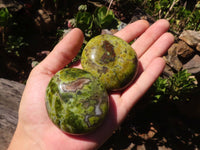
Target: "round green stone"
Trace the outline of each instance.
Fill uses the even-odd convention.
[[[60,71],[56,73],[50,81],[47,88],[46,93],[46,106],[48,114],[50,118],[53,122],[56,125],[62,130],[71,134],[85,134],[94,130],[101,125],[108,111],[109,103],[109,98],[106,90],[99,80],[88,72],[80,69],[72,68],[68,68]]]
[[[113,91],[121,90],[127,87],[133,80],[136,75],[138,66],[138,61],[136,53],[133,49],[128,43],[121,39],[117,37],[112,35],[104,34],[105,35],[100,35],[93,38],[88,42],[84,49],[82,53],[81,60],[81,64],[84,70],[85,70],[97,77],[108,90]]]

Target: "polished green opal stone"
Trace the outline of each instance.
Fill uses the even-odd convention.
[[[46,106],[48,114],[50,118],[53,122],[56,125],[62,130],[71,134],[85,134],[92,131],[101,125],[108,111],[109,105],[109,98],[106,90],[99,80],[88,72],[80,69],[72,68],[66,68],[56,73],[50,81],[47,88],[46,93]]]
[[[138,60],[136,54],[136,53],[133,49],[128,43],[121,39],[117,37],[112,35],[104,34],[105,35],[100,35],[93,38],[88,42],[84,49],[82,53],[81,60],[81,64],[84,70],[88,71],[89,72],[98,78],[99,78],[102,83],[106,88],[107,90],[114,91],[121,90],[127,87],[133,80],[136,75],[138,66]]]

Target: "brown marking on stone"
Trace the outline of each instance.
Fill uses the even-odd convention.
[[[65,83],[62,84],[62,90],[65,92],[76,92],[78,90],[82,89],[84,85],[90,82],[90,79],[80,78],[82,79],[79,79],[70,83],[67,84]]]
[[[100,60],[102,63],[106,63],[106,64],[110,62],[115,61],[115,59],[116,55],[114,51],[114,47],[109,41],[105,40],[104,42],[103,40],[103,46],[102,46],[105,51],[103,55]]]
[[[105,74],[108,70],[108,68],[104,66],[102,68],[98,69],[98,73],[102,74],[103,72]]]

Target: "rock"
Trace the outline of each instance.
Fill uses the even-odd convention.
[[[171,148],[163,146],[158,146],[158,150],[173,150]]]
[[[188,30],[184,31],[183,31],[179,37],[179,39],[180,39],[186,42],[188,45],[196,48],[196,46],[198,50],[199,49],[200,37],[200,31]]]
[[[101,34],[108,34],[112,35],[112,32],[108,29],[102,29],[101,32]]]
[[[193,55],[194,57],[195,51],[184,42],[183,41],[179,41],[177,47],[176,46],[177,55],[183,59],[188,59],[192,57]]]
[[[135,146],[135,144],[134,143],[130,143],[130,145],[125,149],[123,150],[132,150]]]
[[[182,64],[178,57],[177,52],[178,45],[179,44],[175,43],[169,48],[168,53],[168,55],[164,57],[168,65],[177,71],[180,71],[182,68]]]
[[[112,35],[116,33],[117,32],[119,31],[116,29],[112,29],[110,30],[106,29],[102,29],[101,34],[108,34]]]
[[[148,14],[144,12],[145,11],[137,7],[134,11],[133,15],[132,13],[133,17],[131,19],[130,23],[134,22],[138,20],[142,20],[140,19],[145,20],[146,20],[151,24],[152,24],[156,21],[153,17]]]
[[[172,69],[169,65],[170,64],[166,64],[164,69],[163,72],[164,77],[168,78],[169,77],[173,75],[174,73]]]
[[[200,56],[199,55],[195,55],[192,59],[185,64],[183,65],[183,69],[187,69],[189,73],[191,73],[195,75],[200,74],[200,64],[199,66],[200,62]]]
[[[5,0],[7,1],[3,0],[0,0],[0,10],[2,8],[6,8],[10,10],[15,12],[21,10],[23,7],[23,5],[18,2],[14,0]]]
[[[53,123],[62,130],[70,134],[86,134],[97,129],[103,122],[106,117],[109,107],[109,97],[107,92],[105,88],[100,81],[94,76],[90,73],[84,70],[75,68],[65,68],[56,73],[52,78],[47,87],[46,93],[46,97],[45,101],[48,114]]]
[[[148,139],[152,139],[158,132],[152,125],[150,128],[150,129],[147,134],[148,138]]]
[[[126,27],[127,25],[127,24],[121,21],[120,21],[118,26],[117,29],[119,31]]]
[[[170,48],[168,50],[168,55],[173,56],[177,56],[177,51],[176,50],[178,46],[178,45],[179,44],[176,43],[172,44]]]
[[[56,29],[56,25],[53,19],[54,18],[52,13],[51,12],[44,9],[39,9],[37,13],[37,15],[35,19],[34,19],[36,27],[38,27],[38,29],[42,32],[53,32],[51,31]]]
[[[200,43],[198,43],[196,47],[196,50],[200,52]]]
[[[136,150],[146,150],[146,148],[144,144],[140,145],[137,145],[137,146]]]
[[[193,74],[196,78],[200,80],[200,66],[199,68],[200,60],[199,56],[200,48],[200,31],[186,30],[187,31],[183,31],[179,37],[180,40],[176,43],[173,44],[168,50],[168,54],[165,56],[164,57],[167,63],[166,68],[165,66],[164,74],[165,76],[172,75],[174,71],[176,72],[182,70],[180,69],[184,69],[188,70],[188,72]]]
[[[14,81],[10,81],[5,79],[0,78],[0,136],[1,134],[0,143],[0,149],[2,150],[6,150],[9,144],[15,130],[17,124],[18,116],[18,109],[21,97],[24,87],[24,85],[20,83]]]

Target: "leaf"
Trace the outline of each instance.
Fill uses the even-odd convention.
[[[156,81],[153,86],[152,94],[149,95],[153,95],[153,99],[152,102],[159,102],[164,100],[183,101],[188,101],[189,99],[188,94],[192,94],[192,93],[197,86],[196,82],[197,82],[195,77],[191,77],[191,74],[186,71],[188,70],[183,70],[166,79],[159,77]]]
[[[117,24],[118,24],[114,14],[113,11],[109,10],[104,6],[105,7],[98,8],[95,10],[94,17],[95,24],[100,28],[103,29],[107,29],[116,28]]]
[[[6,26],[8,22],[8,21],[12,16],[9,12],[7,8],[3,8],[1,9],[0,10],[0,26]]]
[[[92,14],[88,12],[80,12],[80,11],[76,14],[75,18],[76,22],[76,26],[82,30],[84,33],[84,31],[92,28]]]

